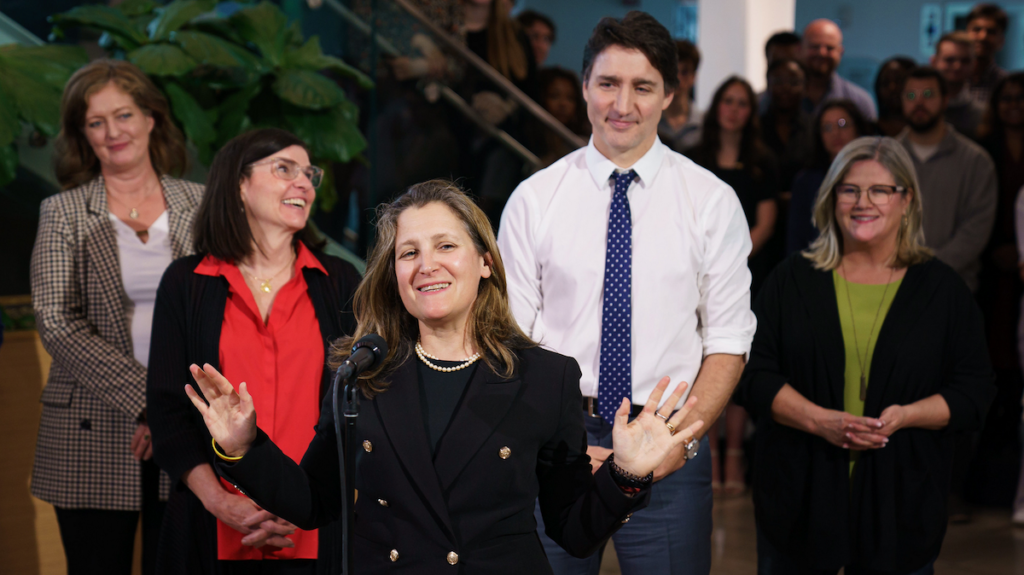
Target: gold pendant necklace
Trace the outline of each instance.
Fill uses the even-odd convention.
[[[843,272],[850,315],[850,320],[853,332],[856,355],[860,369],[860,392],[859,396],[861,401],[866,401],[867,374],[865,373],[864,364],[867,362],[870,351],[870,341],[874,331],[887,294],[888,288],[891,283],[895,268],[891,266],[889,280],[886,285],[870,331],[869,331],[867,344],[862,362],[856,330],[856,325],[850,292],[850,286],[851,282],[846,278],[845,265],[841,262]]]
[[[291,267],[295,260],[294,256],[290,263],[269,278],[263,279],[264,278],[259,278],[250,272],[246,272],[254,281],[259,283],[259,290],[268,294],[273,290],[271,282],[279,276],[283,272]]]

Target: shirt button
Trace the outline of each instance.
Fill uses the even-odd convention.
[[[372,443],[368,440],[364,440],[362,444],[363,448],[366,452],[372,452],[373,448],[373,447]]]
[[[459,558],[458,554],[453,551],[449,552],[447,556],[447,560],[450,565],[456,565],[458,562]]]
[[[505,446],[499,449],[499,457],[504,460],[509,458],[511,454],[511,450],[509,447]]]
[[[386,500],[382,499],[378,499],[378,503],[383,507],[389,507],[389,503]]]
[[[399,554],[397,550],[395,549],[394,549],[390,551],[390,559],[392,562],[396,562],[399,558]]]

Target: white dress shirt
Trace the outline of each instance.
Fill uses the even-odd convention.
[[[714,175],[656,140],[651,149],[631,167],[638,175],[627,192],[632,218],[632,402],[642,406],[659,380],[666,375],[672,378],[671,390],[678,381],[694,382],[704,356],[717,353],[747,355],[757,324],[750,307],[750,274],[746,262],[752,246],[745,217],[735,192]],[[507,203],[501,219],[498,241],[507,276],[512,311],[523,330],[542,346],[577,359],[582,371],[581,390],[584,396],[597,397],[607,231],[613,191],[610,179],[618,167],[595,148],[592,139],[586,148],[575,151],[520,184]]]
[[[148,367],[148,357],[150,349],[151,329],[157,289],[164,272],[173,260],[169,228],[168,212],[164,211],[148,230],[148,240],[143,244],[133,229],[114,215],[109,214],[116,232],[123,283],[128,300],[126,307],[126,314],[129,321],[135,359],[144,367]]]

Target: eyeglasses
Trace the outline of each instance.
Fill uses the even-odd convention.
[[[303,167],[290,159],[277,157],[259,161],[249,165],[252,166],[258,166],[268,164],[272,165],[272,173],[280,179],[289,181],[297,179],[300,174],[304,174],[309,180],[314,188],[320,187],[323,177],[323,170],[316,166],[309,166]]]
[[[844,118],[839,118],[836,122],[824,123],[821,126],[821,131],[824,133],[830,133],[847,127],[850,123]]]
[[[873,204],[877,206],[887,205],[895,194],[901,194],[905,192],[906,188],[902,186],[892,186],[876,184],[868,188],[867,193],[868,200]],[[839,184],[834,189],[838,203],[843,205],[859,203],[862,191],[859,186],[848,184]]]
[[[935,91],[929,88],[923,89],[920,94],[920,97],[925,100],[931,99],[937,95]],[[904,96],[908,101],[912,101],[916,99],[918,95],[915,91],[909,91],[904,94]]]

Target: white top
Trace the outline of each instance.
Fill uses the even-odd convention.
[[[750,308],[750,273],[746,264],[751,245],[747,223],[735,191],[712,174],[658,141],[632,168],[639,174],[627,191],[633,224],[631,352],[633,403],[642,406],[661,377],[671,376],[673,388],[680,380],[693,384],[704,356],[717,353],[748,355],[757,322]],[[498,243],[506,271],[512,311],[523,330],[542,346],[577,359],[582,370],[581,389],[583,396],[597,397],[607,229],[612,199],[611,175],[618,168],[595,148],[592,139],[588,146],[568,155],[520,184],[506,205],[500,225]]]
[[[922,163],[927,162],[938,151],[939,143],[929,145],[919,144],[909,140],[906,142],[912,147],[915,154]]]
[[[152,320],[157,289],[163,273],[173,260],[169,231],[168,214],[165,210],[148,230],[148,240],[145,244],[140,240],[133,229],[114,215],[109,215],[116,233],[122,278],[127,297],[126,314],[129,321],[135,359],[144,366],[148,367]]]

